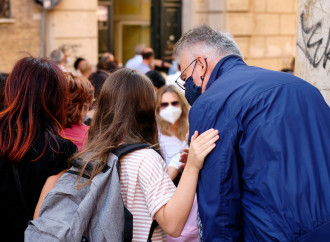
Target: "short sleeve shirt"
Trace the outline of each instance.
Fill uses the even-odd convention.
[[[160,208],[166,204],[174,194],[176,188],[168,175],[165,162],[157,152],[152,149],[141,149],[124,156],[120,161],[120,175],[121,191],[124,203],[127,208],[133,215],[133,241],[147,241],[150,229],[154,216]],[[166,241],[166,234],[158,225],[153,234],[152,241]]]

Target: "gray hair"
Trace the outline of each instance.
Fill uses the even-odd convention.
[[[61,50],[57,49],[55,50],[53,50],[50,55],[50,59],[57,63],[57,64],[61,64],[63,59],[64,59],[64,54]]]
[[[243,60],[243,56],[238,46],[229,33],[225,33],[213,29],[207,25],[200,25],[190,30],[184,34],[174,46],[174,55],[179,58],[184,50],[189,47],[189,52],[194,58],[202,53],[208,56],[207,58],[219,59],[232,54],[240,56]]]

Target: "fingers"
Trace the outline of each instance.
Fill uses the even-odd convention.
[[[198,145],[200,146],[201,150],[205,150],[208,147],[215,143],[219,138],[219,136],[217,132],[213,133],[211,134],[213,135],[208,135],[206,140],[206,138],[199,142]]]
[[[183,149],[184,154],[185,153],[189,153],[189,149],[188,148],[184,148],[186,149]]]
[[[195,131],[192,137],[191,138],[191,142],[193,142],[198,136],[198,131]]]
[[[213,150],[215,146],[215,142],[219,139],[218,130],[210,129],[209,129],[196,138],[195,139],[193,143],[192,141],[191,148],[193,148],[192,152],[193,151],[200,159],[205,159],[206,156]]]
[[[205,147],[204,148],[204,149],[201,154],[203,157],[206,157],[215,147],[216,146],[215,141],[217,141],[219,138],[219,136],[215,136],[217,137],[214,137],[213,142],[209,145]]]
[[[210,129],[206,131],[200,135],[196,138],[194,140],[195,143],[198,144],[203,144],[211,139],[216,136],[219,132],[218,130]]]
[[[188,154],[186,153],[182,153],[179,160],[180,162],[185,163],[187,162]]]

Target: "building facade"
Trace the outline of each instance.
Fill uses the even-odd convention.
[[[0,4],[0,72],[9,72],[17,60],[28,53],[33,56],[38,56],[43,52],[48,57],[51,51],[63,45],[70,46],[71,66],[76,57],[84,57],[94,65],[96,64],[100,55],[105,52],[112,52],[124,63],[134,55],[134,48],[136,44],[143,43],[154,48],[157,58],[170,59],[173,46],[182,33],[196,25],[206,23],[215,28],[232,33],[243,53],[248,64],[276,70],[289,67],[296,51],[296,26],[297,0],[62,0],[55,8],[45,11],[32,0],[2,0]],[[42,23],[45,23],[43,39]],[[40,46],[44,46],[43,51]]]

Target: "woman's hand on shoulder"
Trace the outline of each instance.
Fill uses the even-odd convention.
[[[187,167],[188,165],[199,170],[202,169],[206,156],[213,150],[215,146],[215,142],[219,139],[218,130],[210,129],[199,135],[197,130],[191,138],[191,142],[190,146],[189,153],[185,153],[187,154]],[[183,157],[185,156],[184,154]]]

